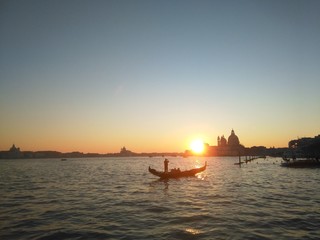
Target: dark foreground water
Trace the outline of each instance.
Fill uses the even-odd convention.
[[[320,239],[320,169],[291,169],[279,167],[280,159],[259,159],[240,168],[234,165],[238,158],[170,158],[170,167],[191,168],[202,165],[207,160],[209,165],[206,171],[198,177],[164,181],[159,181],[147,171],[149,165],[158,169],[163,169],[163,158],[108,158],[104,159],[71,159],[64,161],[57,159],[19,160],[0,160],[0,239],[208,239]]]

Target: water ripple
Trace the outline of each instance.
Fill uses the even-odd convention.
[[[163,158],[125,158],[121,159],[73,159],[63,162],[57,159],[44,160],[0,160],[0,195],[0,239],[7,239],[276,239],[320,239],[320,227],[320,169],[290,169],[282,168],[268,160],[258,160],[259,164],[249,163],[240,168],[232,164],[238,160],[234,158],[183,159],[179,158],[170,159],[171,166],[186,169],[208,162],[208,168],[200,177],[159,181],[147,172],[148,165],[161,170],[163,166]]]

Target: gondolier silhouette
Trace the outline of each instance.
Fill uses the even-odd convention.
[[[169,161],[170,160],[166,159],[164,161],[164,172],[168,172],[168,165]]]

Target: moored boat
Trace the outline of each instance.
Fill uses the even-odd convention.
[[[172,169],[169,171],[158,171],[149,167],[149,172],[154,175],[159,177],[162,179],[177,178],[186,177],[190,177],[194,176],[198,173],[202,172],[206,170],[207,162],[206,162],[204,166],[199,168],[195,168],[193,169],[182,171],[179,169]]]
[[[284,161],[281,164],[281,166],[285,167],[300,168],[311,168],[320,167],[320,162],[319,158],[301,158],[303,159],[297,158],[299,159],[293,158],[294,159],[287,158],[283,158]]]

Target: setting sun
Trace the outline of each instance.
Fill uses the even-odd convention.
[[[199,154],[203,152],[204,148],[204,144],[202,140],[198,139],[197,140],[193,140],[190,145],[192,151],[195,153]]]

